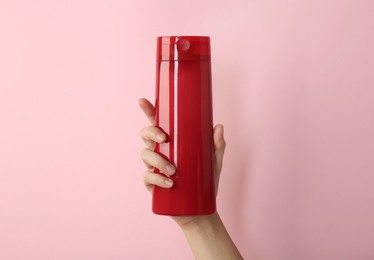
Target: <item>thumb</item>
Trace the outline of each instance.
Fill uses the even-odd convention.
[[[217,175],[219,176],[222,169],[224,152],[225,152],[226,143],[224,139],[224,128],[222,124],[219,124],[214,127],[214,132],[213,136],[214,142],[215,164],[215,170]]]

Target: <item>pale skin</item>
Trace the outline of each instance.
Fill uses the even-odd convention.
[[[233,242],[224,225],[218,213],[217,211],[214,214],[201,216],[172,216],[171,218],[176,222],[183,232],[196,259],[207,260],[229,260],[243,259],[239,251]],[[167,189],[173,186],[172,180],[167,177],[174,174],[176,170],[175,166],[154,151],[155,143],[164,143],[166,140],[166,136],[160,129],[155,126],[155,109],[151,102],[144,98],[139,98],[139,105],[152,125],[143,128],[140,133],[141,137],[147,146],[141,152],[141,158],[148,169],[143,176],[144,184],[148,191],[152,193],[154,185]],[[219,124],[214,127],[213,141],[214,139],[214,168],[216,183],[216,191],[218,191],[218,186],[226,143],[224,139],[224,130],[223,125]],[[158,174],[153,172],[155,168],[159,169],[163,174]]]

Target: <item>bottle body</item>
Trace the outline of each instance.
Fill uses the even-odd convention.
[[[205,215],[214,213],[216,209],[215,190],[214,159],[212,97],[211,74],[211,60],[158,60],[156,72],[156,100],[155,104],[156,112],[156,125],[167,135],[168,143],[156,144],[155,151],[175,165],[177,169],[176,173],[170,177],[174,182],[173,188],[168,189],[155,186],[153,192],[152,210],[155,214],[181,216],[186,215]],[[162,174],[156,169],[157,173]]]

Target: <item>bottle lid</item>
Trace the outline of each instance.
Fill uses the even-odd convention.
[[[157,61],[170,61],[193,60],[203,60],[210,61],[211,57],[210,52],[210,38],[206,36],[162,36],[157,38]]]

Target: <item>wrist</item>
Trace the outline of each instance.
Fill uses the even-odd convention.
[[[192,233],[208,231],[209,230],[213,230],[216,225],[220,220],[220,218],[218,213],[216,210],[216,212],[210,215],[204,215],[198,216],[194,218],[187,222],[180,225],[181,228],[184,233]]]
[[[190,221],[184,223],[181,227],[184,233],[196,259],[212,259],[216,260],[223,259],[243,259],[240,254],[240,253],[231,239],[218,213],[216,212],[211,215],[198,216],[190,219]]]

